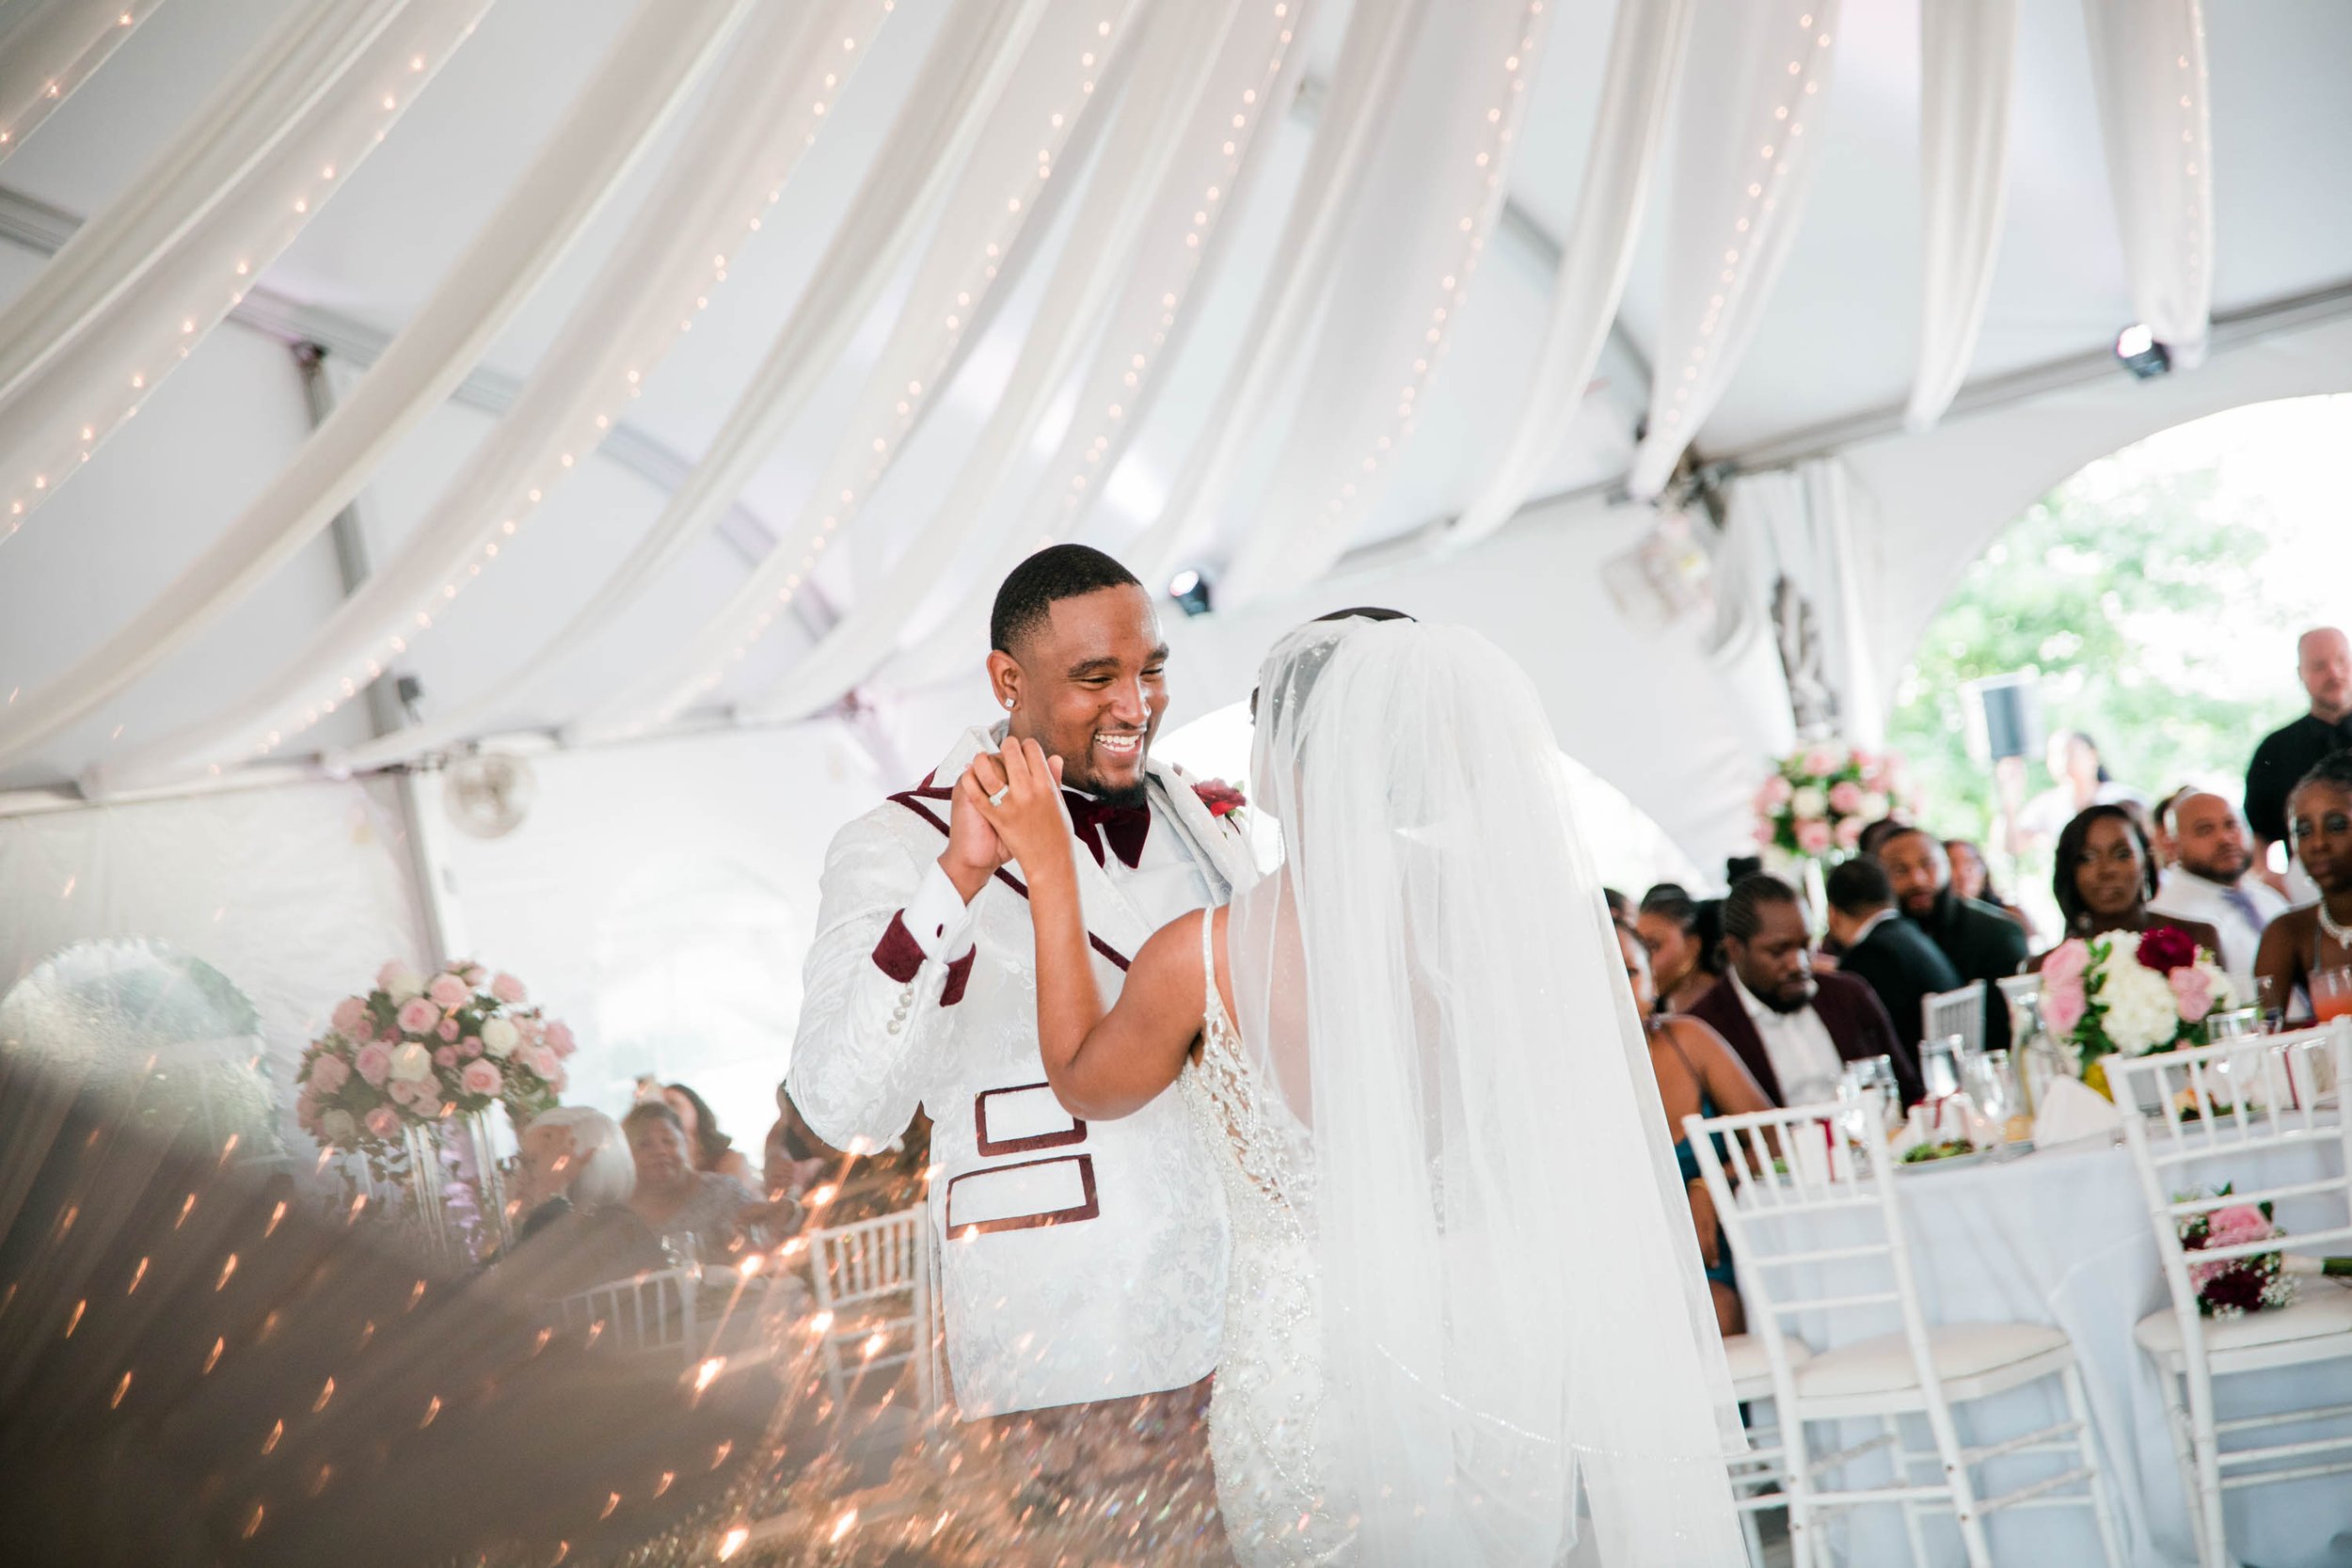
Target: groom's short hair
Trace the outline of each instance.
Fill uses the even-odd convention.
[[[994,598],[991,622],[992,648],[1011,656],[1015,641],[1025,638],[1049,617],[1051,604],[1109,588],[1142,585],[1133,573],[1106,553],[1083,545],[1064,544],[1047,547],[1026,558],[1005,578]]]

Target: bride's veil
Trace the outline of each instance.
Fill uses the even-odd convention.
[[[1229,935],[1239,1032],[1311,1128],[1325,1376],[1321,1429],[1367,1562],[1549,1564],[1575,1540],[1580,1480],[1605,1562],[1651,1565],[1740,1561],[1741,1550],[1723,1464],[1740,1430],[1685,1197],[1603,900],[1574,827],[1550,728],[1526,674],[1483,637],[1456,626],[1356,620],[1308,625],[1276,645],[1262,673],[1251,784],[1257,807],[1280,823],[1283,868],[1236,901]]]

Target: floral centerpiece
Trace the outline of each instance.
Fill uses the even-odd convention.
[[[2041,1017],[2053,1035],[2072,1044],[2088,1085],[2106,1093],[2100,1057],[2120,1052],[2136,1056],[2208,1043],[2207,1019],[2234,1001],[2233,986],[2215,957],[2175,927],[2157,927],[2141,933],[2116,932],[2065,941],[2042,961]]]
[[[1890,753],[1874,753],[1834,741],[1809,744],[1779,762],[1755,796],[1756,837],[1769,859],[1781,865],[1842,857],[1857,850],[1863,831],[1870,822],[1894,815],[1908,815],[1910,804],[1903,788],[1900,759]]]
[[[2209,1262],[2189,1261],[2189,1272],[2201,1317],[2227,1319],[2291,1305],[2296,1296],[2296,1277],[2287,1270],[2282,1253],[2272,1251]],[[2285,1233],[2273,1223],[2273,1205],[2266,1203],[2233,1204],[2183,1220],[2178,1231],[2184,1250],[2192,1253],[2283,1239]],[[2226,1183],[2212,1196],[2228,1197],[2233,1188]]]
[[[379,1178],[404,1164],[406,1131],[504,1106],[517,1125],[555,1105],[568,1080],[564,1061],[576,1049],[571,1030],[528,1003],[523,981],[459,959],[427,978],[395,959],[382,968],[371,991],[344,998],[332,1008],[328,1028],[307,1045],[298,1067],[297,1120],[325,1149],[361,1154]]]

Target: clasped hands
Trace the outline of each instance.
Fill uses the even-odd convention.
[[[938,862],[968,903],[1003,864],[1015,860],[1033,869],[1057,853],[1066,858],[1072,853],[1071,824],[1061,792],[1062,759],[1049,755],[1034,739],[1009,739],[1002,753],[977,753],[953,786],[948,845]]]

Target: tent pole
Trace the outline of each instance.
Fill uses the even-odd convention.
[[[462,956],[466,939],[456,903],[454,872],[446,853],[446,827],[421,798],[421,775],[414,769],[403,769],[390,777],[401,818],[401,839],[416,896],[422,954],[428,965]],[[342,591],[348,595],[357,591],[372,572],[360,499],[357,495],[332,520],[331,532]],[[314,430],[335,411],[335,391],[326,365],[328,350],[306,340],[291,346]],[[380,738],[405,726],[405,714],[399,676],[389,669],[366,687],[367,710],[373,734]]]

